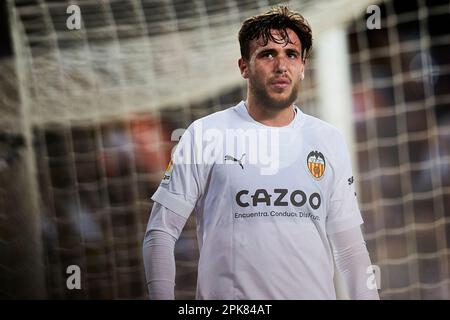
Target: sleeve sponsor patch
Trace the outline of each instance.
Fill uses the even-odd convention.
[[[164,175],[162,179],[161,184],[168,184],[170,181],[172,173],[173,167],[173,161],[171,160],[168,165],[165,171]]]

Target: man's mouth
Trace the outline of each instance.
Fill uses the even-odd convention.
[[[287,79],[276,79],[270,82],[271,86],[272,86],[276,88],[282,89],[288,87],[290,85],[290,81]]]

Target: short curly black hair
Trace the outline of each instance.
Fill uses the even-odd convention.
[[[243,22],[238,35],[240,46],[241,55],[244,60],[249,60],[250,56],[250,41],[257,39],[262,38],[264,47],[270,41],[268,40],[278,43],[289,43],[291,42],[286,29],[292,29],[300,39],[302,47],[302,59],[305,60],[309,58],[312,48],[312,30],[305,18],[300,14],[291,10],[285,6],[272,7],[273,8],[267,12],[257,16],[250,17]],[[279,30],[282,39],[277,39],[273,37],[271,30]]]

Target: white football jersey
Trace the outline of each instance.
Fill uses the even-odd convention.
[[[202,118],[191,124],[180,141],[160,185],[152,199],[185,218],[195,211],[200,255],[198,268],[197,299],[336,299],[333,280],[334,270],[332,251],[326,235],[350,229],[363,223],[358,206],[353,181],[350,157],[343,137],[334,127],[316,118],[305,114],[296,106],[294,120],[285,127],[270,127],[255,121],[249,114],[245,104],[242,100],[238,105]]]

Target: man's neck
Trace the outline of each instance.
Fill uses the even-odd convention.
[[[294,106],[292,105],[283,109],[278,110],[272,109],[260,105],[250,100],[252,99],[247,99],[245,102],[249,115],[255,120],[267,126],[277,127],[281,127],[289,125],[293,120],[295,116]]]

